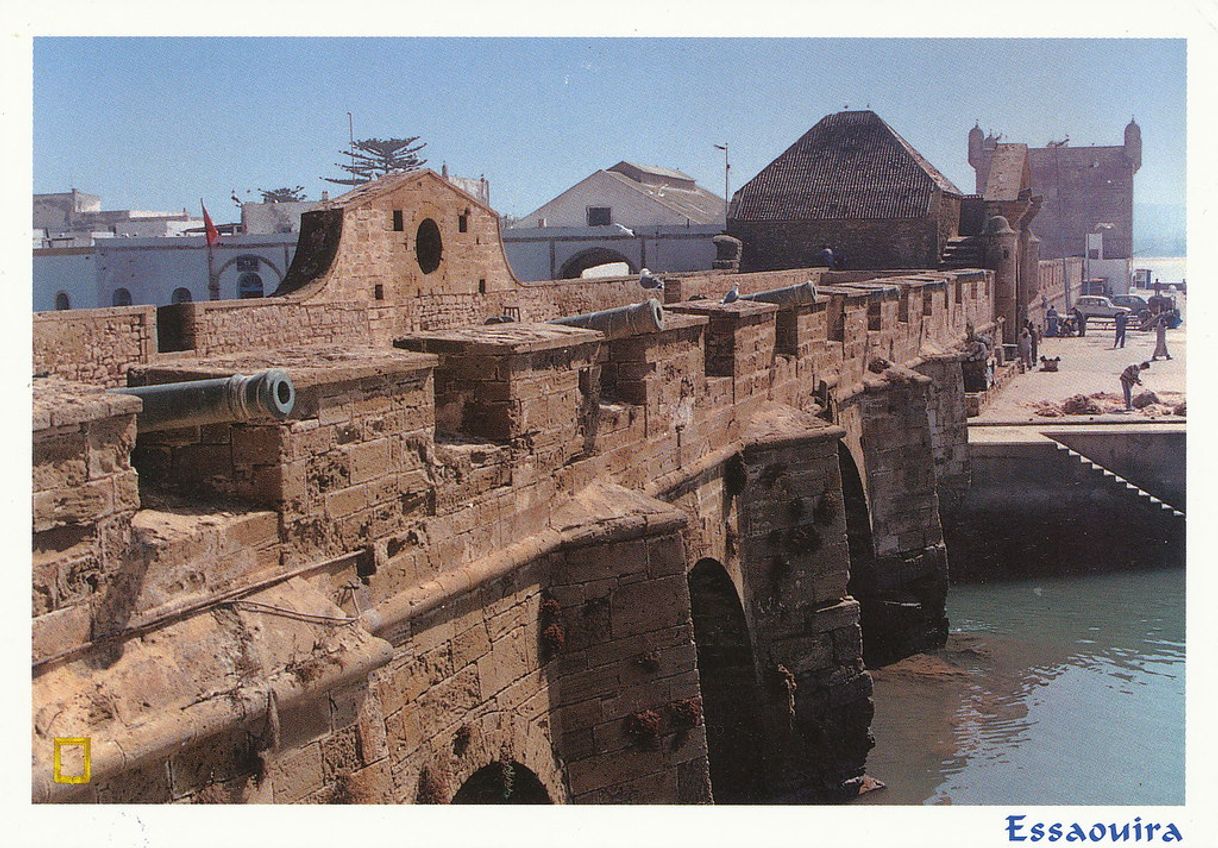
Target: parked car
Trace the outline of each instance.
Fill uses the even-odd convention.
[[[1132,310],[1115,305],[1106,297],[1091,295],[1078,297],[1075,302],[1075,308],[1089,319],[1096,318],[1112,320],[1119,313],[1129,314]]]
[[[1115,306],[1129,309],[1140,320],[1145,320],[1151,313],[1150,305],[1146,299],[1138,295],[1118,295],[1111,298],[1111,302]]]

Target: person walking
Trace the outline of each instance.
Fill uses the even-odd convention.
[[[1132,387],[1135,385],[1142,385],[1140,378],[1140,372],[1148,369],[1151,367],[1149,362],[1143,362],[1140,364],[1133,364],[1124,369],[1120,376],[1120,381],[1123,392],[1126,410],[1132,410]]]
[[[1168,352],[1166,342],[1166,335],[1168,320],[1167,315],[1160,315],[1155,321],[1156,346],[1152,356],[1152,361],[1156,361],[1159,357],[1163,357],[1168,360],[1173,359]]]
[[[1073,311],[1077,321],[1078,337],[1085,337],[1087,316],[1080,310],[1076,307]]]
[[[1032,368],[1032,340],[1029,331],[1026,326],[1021,331],[1020,335],[1017,341],[1017,350],[1025,371],[1030,371]]]
[[[1125,345],[1128,316],[1128,312],[1119,312],[1114,316],[1115,334],[1113,349],[1119,347],[1123,348]]]
[[[1057,337],[1059,330],[1059,316],[1055,308],[1050,306],[1047,311],[1045,316],[1046,324],[1046,330],[1045,335],[1049,337]]]
[[[1033,322],[1029,319],[1026,324],[1031,340],[1031,361],[1034,365],[1038,361],[1039,343],[1041,334]]]

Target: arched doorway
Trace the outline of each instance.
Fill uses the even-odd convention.
[[[478,770],[465,781],[452,798],[452,804],[549,804],[553,802],[542,783],[534,772],[516,761],[492,763]]]
[[[56,294],[55,301],[55,310],[59,311],[63,311],[71,309],[71,303],[69,295],[66,292],[60,291]]]
[[[614,263],[625,263],[630,274],[637,273],[638,269],[630,260],[616,251],[605,248],[592,248],[577,253],[564,262],[558,275],[559,279],[579,279],[584,271],[599,266]]]
[[[113,292],[112,299],[112,306],[121,307],[132,305],[132,297],[130,291],[124,287],[119,287]]]
[[[760,700],[755,673],[752,647],[742,607],[734,585],[721,564],[712,559],[701,559],[688,574],[692,617],[707,739],[708,757],[713,795],[716,803],[748,803],[762,800],[763,779],[762,742],[757,710]]]

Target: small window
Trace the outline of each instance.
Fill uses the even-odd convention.
[[[611,224],[611,207],[587,207],[587,222],[588,226],[603,226]]]
[[[487,289],[486,288],[486,278],[480,278],[478,282],[478,289],[480,294],[485,294]]]
[[[250,272],[242,274],[238,279],[238,298],[243,299],[260,298],[264,296],[263,281],[259,274]]]
[[[460,214],[458,218],[458,228],[459,232],[464,233],[468,231],[468,212]]]
[[[392,221],[393,231],[401,232],[404,231],[404,225],[403,210],[393,210],[392,215]]]
[[[545,228],[547,225],[547,218],[541,217],[536,220],[536,228]]]
[[[376,284],[374,287],[374,300],[380,301],[384,299],[384,289],[382,284]]]
[[[183,287],[179,287],[174,289],[171,296],[171,303],[176,304],[192,302],[192,295],[189,289]]]
[[[235,262],[236,268],[238,272],[257,272],[259,261],[259,257],[255,256],[243,256],[237,258]]]
[[[125,288],[120,287],[114,291],[112,298],[112,306],[118,307],[129,306],[132,304],[132,297],[130,292]]]
[[[67,293],[61,291],[56,294],[55,301],[55,310],[60,311],[70,310],[71,306],[70,299]]]

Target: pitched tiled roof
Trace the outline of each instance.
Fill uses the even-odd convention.
[[[850,111],[827,115],[734,195],[729,217],[746,220],[798,220],[904,218],[927,215],[934,189],[958,196],[963,193],[872,111]]]

